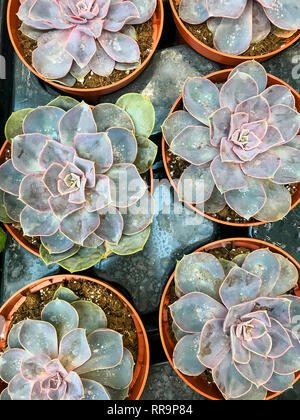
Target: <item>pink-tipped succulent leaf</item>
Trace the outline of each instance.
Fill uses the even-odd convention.
[[[116,399],[121,399],[128,394],[128,389],[132,380],[134,361],[130,352],[123,347],[122,337],[119,333],[107,328],[107,320],[104,311],[98,306],[88,301],[82,301],[69,289],[60,286],[56,293],[56,298],[45,306],[41,315],[42,321],[28,320],[22,321],[12,327],[8,336],[8,347],[0,359],[0,378],[9,385],[1,394],[0,400],[107,400],[112,398],[111,393]]]
[[[198,376],[208,369],[212,371],[214,382],[226,399],[265,399],[268,391],[281,392],[293,386],[295,378],[294,373],[300,370],[300,356],[299,333],[297,329],[297,320],[300,314],[300,298],[292,295],[284,295],[298,285],[299,276],[297,268],[286,258],[278,254],[274,254],[267,249],[260,249],[240,256],[244,256],[236,262],[219,259],[208,253],[200,252],[185,256],[177,265],[175,273],[175,290],[179,299],[170,306],[170,312],[173,319],[173,329],[177,342],[173,355],[173,361],[176,368],[185,375]]]
[[[183,90],[184,111],[177,111],[167,118],[162,127],[164,137],[172,153],[190,164],[183,173],[178,184],[178,194],[181,201],[204,206],[204,211],[215,213],[225,208],[225,203],[243,219],[274,222],[281,219],[289,212],[291,205],[291,197],[285,185],[300,183],[300,158],[299,145],[300,115],[296,108],[294,95],[288,87],[277,84],[267,87],[268,80],[266,71],[258,62],[244,62],[233,70],[221,89],[209,80],[197,77],[187,80]]]
[[[287,38],[293,35],[296,31],[300,29],[300,6],[298,0],[189,0],[182,0],[179,7],[179,16],[184,22],[194,25],[206,22],[210,31],[214,33],[214,47],[221,52],[233,55],[240,55],[247,51],[251,45],[259,42],[265,39],[271,33],[273,25],[275,27],[274,32],[278,37]]]

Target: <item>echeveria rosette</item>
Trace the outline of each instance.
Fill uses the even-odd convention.
[[[86,75],[91,71],[100,76],[109,76],[114,69],[127,71],[137,68],[141,63],[139,46],[135,39],[137,34],[133,25],[142,24],[149,20],[155,12],[157,0],[22,0],[17,14],[22,23],[20,29],[22,33],[37,42],[37,46],[32,55],[32,65],[39,74],[49,80],[54,80],[73,87],[77,80],[82,83]]]
[[[282,85],[274,85],[267,88],[267,75],[265,69],[258,63],[254,61],[241,64],[233,70],[221,89],[209,80],[198,77],[186,80],[183,92],[184,110],[173,113],[163,124],[163,133],[172,153],[179,156],[191,165],[183,173],[178,184],[178,193],[180,200],[195,205],[207,213],[214,214],[223,210],[226,204],[244,219],[273,222],[282,219],[290,210],[292,201],[290,191],[284,186],[300,183],[300,139],[298,135],[300,127],[300,115],[296,109],[294,96],[290,89]]]
[[[204,252],[195,253],[184,257],[177,265],[175,276],[176,295],[180,298],[169,307],[173,320],[173,331],[178,342],[173,353],[173,361],[176,368],[186,376],[199,376],[207,369],[211,370],[214,381],[218,388],[226,399],[265,399],[268,391],[281,392],[293,386],[295,378],[294,373],[300,370],[300,347],[298,322],[300,314],[300,298],[286,293],[290,292],[298,283],[298,270],[288,259],[265,248],[254,251],[246,255],[240,255],[232,261],[223,260]]]
[[[275,26],[274,32],[278,37],[287,38],[292,36],[296,31],[300,29],[300,5],[298,0],[181,0],[179,8],[179,16],[183,21],[193,25],[200,24],[206,22],[209,29],[214,35],[214,45],[216,49],[224,53],[235,55],[240,55],[247,51],[251,45],[259,42],[265,39],[272,31],[272,26]]]
[[[88,301],[80,300],[70,289],[60,288],[57,294],[57,298],[46,305],[41,313],[41,320],[32,320],[28,319],[15,324],[9,332],[7,343],[8,347],[0,358],[0,378],[8,385],[1,394],[0,400],[96,400],[125,399],[128,395],[129,386],[132,380],[134,361],[132,355],[123,345],[122,334],[107,328],[107,319],[104,311],[97,305]]]
[[[6,126],[6,134],[11,143],[11,158],[0,167],[0,205],[2,222],[19,222],[25,236],[37,237],[41,240],[40,254],[46,264],[57,263],[72,272],[79,271],[95,264],[101,259],[113,252],[122,255],[131,254],[142,250],[149,236],[154,212],[153,199],[141,174],[147,172],[156,157],[157,147],[148,139],[153,129],[155,117],[153,107],[148,99],[138,94],[129,94],[120,98],[116,104],[100,104],[92,109],[83,102],[79,103],[67,97],[59,97],[46,106],[33,109],[18,111],[11,116]]]

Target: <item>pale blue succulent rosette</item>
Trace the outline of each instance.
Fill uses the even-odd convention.
[[[267,87],[268,79],[267,74],[263,66],[255,61],[241,63],[229,75],[227,80],[221,88],[208,79],[197,77],[188,79],[184,85],[183,94],[184,110],[175,112],[169,116],[162,126],[163,134],[171,152],[190,164],[180,177],[178,184],[178,196],[181,201],[194,205],[206,213],[213,214],[219,213],[227,205],[240,216],[246,220],[253,219],[260,222],[275,222],[282,219],[289,213],[292,203],[292,195],[286,186],[300,183],[300,117],[293,93],[288,87],[278,84]]]
[[[136,40],[137,36],[135,26],[147,22],[153,15],[157,6],[157,0],[133,0],[129,1],[103,0],[23,0],[17,14],[21,22],[20,31],[32,40],[36,41],[37,45],[32,54],[32,65],[37,72],[45,78],[72,87],[78,82],[83,83],[86,76],[91,72],[102,77],[109,76],[114,70],[129,71],[136,69],[141,65],[141,57],[140,48]]]
[[[300,5],[298,0],[187,0],[182,0],[179,6],[179,16],[185,22],[193,25],[197,25],[206,22],[209,30],[213,33],[215,49],[224,53],[232,55],[240,55],[246,52],[250,46],[264,40],[272,32],[278,37],[284,39],[290,37],[300,29]]]
[[[61,286],[57,290],[52,301],[45,306],[41,314],[41,320],[24,320],[14,325],[10,330],[7,341],[8,347],[0,358],[0,379],[8,384],[1,394],[0,400],[122,400],[128,397],[129,388],[133,378],[134,362],[132,354],[123,345],[122,335],[114,330],[107,328],[107,319],[104,311],[97,305],[89,301],[80,300],[76,294],[69,289]]]
[[[298,285],[299,275],[297,267],[284,256],[271,252],[267,247],[258,250],[236,256],[231,262],[205,252],[198,252],[184,257],[177,265],[175,273],[175,289],[178,299],[169,307],[173,322],[173,329],[177,342],[173,355],[174,367],[187,376],[199,376],[207,370],[211,371],[214,382],[226,400],[264,400],[269,391],[276,393],[284,391],[292,387],[295,380],[295,372],[300,371],[300,349],[299,332],[300,298],[289,293]]]
[[[41,242],[40,254],[47,265],[57,263],[71,272],[81,271],[92,266],[110,254],[128,255],[142,250],[149,237],[154,213],[154,203],[147,184],[140,175],[147,173],[156,158],[157,146],[149,140],[155,121],[155,113],[151,102],[144,96],[135,93],[122,96],[115,104],[99,104],[92,109],[84,102],[80,103],[69,97],[59,97],[45,106],[17,111],[9,119],[6,125],[6,138],[11,144],[11,158],[0,166],[0,220],[5,223],[19,223],[25,236],[39,238]]]

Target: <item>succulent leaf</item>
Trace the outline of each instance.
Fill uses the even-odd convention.
[[[97,305],[87,301],[77,300],[71,304],[75,309],[79,317],[79,321],[78,328],[81,328],[85,330],[87,335],[91,334],[95,330],[107,327],[107,319],[105,314],[103,310]]]
[[[194,292],[185,295],[179,300],[174,303],[170,306],[171,315],[177,325],[184,331],[196,333],[200,333],[202,330],[206,322],[212,318],[224,318],[226,315],[226,310],[224,306],[209,296],[199,292]]]
[[[118,243],[118,244],[107,243],[108,250],[109,250],[118,255],[131,255],[143,250],[150,236],[151,229],[152,228],[148,227],[144,230],[136,234],[128,236],[129,235],[123,235]]]
[[[204,372],[206,368],[197,358],[200,342],[200,334],[190,334],[184,336],[177,344],[174,350],[173,359],[174,367],[179,370],[186,375],[191,376],[197,376]]]
[[[23,135],[23,122],[25,118],[33,109],[34,108],[27,108],[25,109],[19,110],[11,114],[5,125],[5,136],[8,141],[11,142],[13,138],[19,135]]]
[[[216,148],[212,147],[210,141],[210,132],[209,128],[205,127],[197,126],[189,126],[183,130],[175,137],[170,146],[170,149],[173,154],[178,155],[185,159],[188,163],[189,162],[194,165],[202,165],[210,161],[217,156],[218,152]]]
[[[229,272],[224,281],[221,285],[219,291],[221,298],[223,302],[227,308],[252,300],[256,299],[258,296],[262,286],[262,282],[260,278],[256,275],[254,275],[243,269],[237,266],[236,266]]]
[[[219,90],[211,81],[198,77],[187,80],[184,86],[183,95],[184,106],[187,110],[191,116],[195,118],[205,125],[209,127],[209,118],[220,106]]]
[[[193,165],[189,166],[183,173],[180,178],[178,185],[178,192],[179,200],[185,202],[196,204],[204,203],[206,201],[210,198],[214,189],[214,181],[210,169],[209,165],[207,163],[199,166]]]
[[[41,314],[41,318],[42,320],[51,324],[55,327],[58,337],[58,339],[60,342],[64,335],[77,328],[79,323],[78,312],[67,302],[63,300],[56,299],[48,304],[43,310]]]
[[[89,372],[82,374],[82,377],[99,382],[105,386],[115,389],[123,389],[127,388],[130,384],[132,380],[133,375],[134,361],[132,356],[130,352],[124,347],[123,357],[120,363],[116,366],[110,369],[102,369],[94,371]]]
[[[236,368],[234,363],[232,361],[232,354],[228,353],[221,363],[212,371],[214,381],[223,394],[225,394],[229,399],[233,398],[237,398],[241,397],[249,392],[252,386],[251,382],[249,382],[246,378],[242,376]]]
[[[201,363],[208,368],[213,369],[220,365],[229,352],[230,352],[231,346],[230,338],[224,333],[223,328],[223,319],[212,319],[206,323],[201,333],[200,345],[199,348],[198,357]]]
[[[125,111],[130,117],[134,124],[135,128],[135,132],[137,136],[143,136],[147,138],[152,134],[154,128],[155,122],[155,111],[153,106],[149,98],[139,94],[134,93],[130,93],[124,95],[117,100],[116,105]]]
[[[223,268],[217,258],[212,255],[205,253],[195,253],[190,255],[184,256],[182,260],[177,265],[175,273],[175,282],[176,284],[184,294],[192,292],[200,292],[205,294],[216,300],[220,300],[219,295],[219,289],[225,276]]]

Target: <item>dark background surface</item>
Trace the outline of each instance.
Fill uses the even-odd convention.
[[[160,149],[161,139],[160,127],[175,100],[179,96],[185,79],[190,76],[205,75],[222,68],[219,64],[211,62],[200,56],[187,46],[179,44],[168,1],[164,0],[165,10],[165,22],[163,34],[158,49],[146,71],[133,83],[120,91],[106,97],[102,97],[98,102],[115,102],[118,97],[127,92],[138,92],[150,97],[155,107],[157,118],[155,130],[152,139],[159,147],[159,152],[154,168],[154,179],[162,181],[155,187],[156,214],[152,227],[152,233],[144,251],[129,257],[112,256],[82,274],[100,278],[112,284],[130,300],[139,312],[146,327],[150,343],[151,359],[150,375],[142,399],[196,400],[205,399],[186,386],[172,369],[167,361],[161,346],[158,328],[158,307],[164,286],[175,267],[176,260],[205,244],[217,239],[235,237],[254,237],[271,242],[287,251],[299,261],[300,253],[300,213],[299,206],[280,222],[250,229],[234,228],[215,224],[184,208],[179,216],[178,209],[183,206],[175,200],[165,176]],[[44,105],[61,93],[34,76],[21,62],[12,49],[7,32],[5,18],[7,0],[0,3],[0,53],[6,62],[6,79],[0,79],[0,117],[1,145],[4,141],[4,125],[11,112],[23,108]],[[1,304],[21,287],[44,276],[66,272],[57,265],[45,266],[43,262],[19,246],[12,238],[8,237],[6,248],[0,256],[0,298]],[[296,89],[300,91],[300,41],[293,47],[264,63],[267,71],[282,79]],[[295,388],[286,392],[279,399],[300,400],[300,380]],[[165,215],[164,206],[170,205],[171,213]]]

